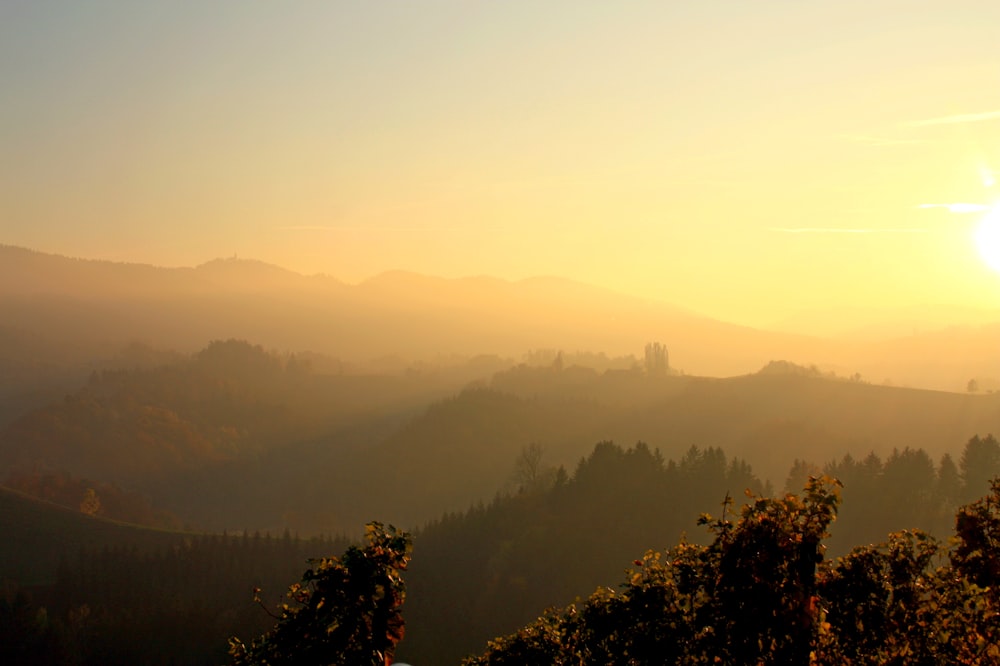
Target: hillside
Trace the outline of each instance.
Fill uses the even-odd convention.
[[[755,329],[719,321],[665,303],[645,300],[561,278],[539,277],[512,282],[488,277],[446,279],[393,270],[353,286],[326,275],[307,276],[249,259],[216,259],[196,267],[170,268],[69,258],[0,245],[0,313],[3,321],[18,322],[18,329],[62,348],[61,354],[82,363],[134,339],[156,347],[192,352],[211,339],[248,338],[270,349],[316,351],[353,362],[393,355],[412,360],[430,360],[441,356],[491,354],[517,357],[532,349],[605,352],[610,355],[637,354],[648,341],[659,340],[669,347],[671,366],[695,375],[728,376],[752,372],[776,357],[820,366],[846,376],[858,373],[872,382],[960,391],[975,377],[983,389],[1000,387],[1000,349],[995,343],[1000,325],[981,312],[965,326],[914,329],[886,325],[884,335],[853,339],[828,339]],[[25,340],[14,340],[0,363],[30,346]]]
[[[402,471],[389,477],[416,495],[441,492],[449,470],[462,470],[463,483],[475,488],[477,482],[467,477],[480,470],[479,486],[494,489],[505,481],[518,450],[531,441],[542,445],[550,463],[571,466],[596,442],[606,440],[628,443],[643,441],[670,456],[679,456],[691,446],[721,448],[729,455],[751,461],[757,474],[781,489],[795,459],[804,459],[820,466],[849,452],[859,458],[873,452],[884,459],[895,449],[923,448],[934,458],[958,451],[972,434],[1000,433],[1000,395],[973,395],[878,386],[820,377],[758,374],[722,379],[687,377],[651,377],[635,372],[535,369],[522,368],[495,375],[490,394],[468,392],[428,412],[382,444],[387,468]],[[415,487],[422,469],[438,482]],[[404,464],[388,465],[395,458]]]
[[[398,656],[412,663],[455,663],[464,655],[482,651],[488,639],[526,623],[550,606],[586,597],[598,585],[616,585],[627,562],[635,562],[648,548],[661,548],[685,537],[685,547],[706,543],[706,532],[697,527],[697,517],[706,510],[718,515],[721,498],[731,497],[730,518],[748,501],[738,489],[777,497],[755,476],[751,463],[725,456],[720,449],[691,449],[671,459],[643,444],[625,447],[606,441],[595,446],[568,472],[542,464],[507,493],[463,511],[447,512],[415,532],[413,560],[407,572],[406,635]],[[281,603],[284,586],[297,579],[306,558],[335,554],[346,545],[343,539],[298,540],[290,536],[174,534],[144,530],[108,531],[108,523],[0,492],[0,526],[13,542],[61,553],[73,547],[53,586],[34,590],[48,607],[51,619],[81,629],[69,635],[77,650],[86,647],[88,663],[139,663],[153,653],[187,663],[220,663],[227,636],[254,637],[272,622],[250,599],[250,586],[262,587],[267,603]],[[973,470],[1000,472],[1000,444],[990,439],[969,441],[963,449],[959,468],[933,465],[924,452],[908,450],[881,463],[864,460],[854,470],[845,462],[826,470],[843,476],[845,502],[833,527],[826,558],[838,557],[854,546],[881,542],[889,531],[920,527],[943,538],[951,534],[957,504],[981,495],[988,486],[982,482],[961,483]],[[0,575],[24,585],[52,581],[52,573],[18,581],[24,571],[4,562]],[[104,619],[98,626],[79,625],[78,609],[85,605]],[[148,534],[168,535],[165,542],[149,541]]]
[[[150,529],[88,516],[76,511],[40,501],[0,486],[0,533],[5,534],[5,544],[0,550],[0,579],[15,580],[22,586],[53,583],[60,560],[72,561],[82,549],[99,550],[109,548],[136,548],[145,552],[161,549],[181,542],[187,537],[184,533]]]
[[[0,432],[0,466],[6,478],[47,470],[108,483],[150,499],[154,507],[177,515],[183,523],[207,529],[292,529],[307,534],[354,531],[374,517],[410,527],[491,496],[508,486],[516,457],[528,444],[539,444],[548,464],[572,468],[598,441],[645,442],[675,458],[692,447],[720,447],[727,455],[751,461],[759,477],[782,489],[796,460],[819,467],[849,454],[860,460],[871,453],[884,460],[896,450],[923,448],[936,463],[947,452],[954,458],[971,435],[1000,433],[1000,394],[963,394],[882,386],[828,377],[780,363],[754,374],[721,379],[678,375],[653,376],[637,369],[600,371],[583,367],[517,366],[463,388],[470,379],[491,366],[475,364],[448,372],[412,372],[399,376],[314,373],[294,356],[275,355],[243,341],[216,342],[189,359],[151,368],[100,373],[82,388],[19,417]]]

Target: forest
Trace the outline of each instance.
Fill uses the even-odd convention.
[[[667,459],[643,443],[628,447],[601,442],[570,471],[541,464],[536,447],[526,447],[511,466],[520,485],[458,513],[447,513],[412,532],[412,559],[405,573],[405,635],[395,656],[411,663],[455,663],[480,653],[477,663],[562,663],[563,639],[577,641],[595,631],[612,631],[617,614],[636,612],[637,594],[662,595],[682,572],[676,558],[701,567],[699,576],[729,560],[718,549],[781,548],[773,556],[782,562],[807,526],[833,566],[815,584],[835,586],[843,576],[875,575],[867,561],[874,557],[885,572],[907,562],[908,586],[947,579],[938,569],[947,554],[995,576],[997,542],[998,498],[966,501],[991,492],[986,476],[1000,474],[1000,444],[993,437],[974,437],[966,442],[957,463],[935,467],[922,451],[904,451],[883,461],[874,456],[857,463],[842,460],[828,465],[825,473],[851,471],[842,483],[822,473],[788,496],[759,481],[746,461],[727,457],[721,449],[691,449],[678,460]],[[252,638],[267,630],[290,582],[295,581],[307,562],[343,552],[350,540],[250,534],[155,533],[170,539],[156,544],[135,534],[103,538],[104,542],[66,553],[66,541],[56,533],[21,557],[30,558],[45,549],[61,552],[53,581],[21,586],[8,577],[1,607],[4,663],[218,664],[226,659],[228,637]],[[849,587],[876,585],[884,596],[870,612],[887,613],[897,580],[887,573],[884,578],[846,581]],[[939,591],[954,603],[961,599],[989,625],[990,611],[972,587]],[[687,591],[686,613],[720,612],[701,609],[718,590]],[[90,530],[106,521],[76,512],[77,530]],[[943,541],[956,531],[971,545],[949,552]],[[600,638],[612,652],[638,637]],[[758,516],[774,525],[737,538]],[[578,624],[577,612],[606,622],[598,628]],[[782,570],[777,564],[763,563],[754,576]],[[830,514],[816,520],[797,517],[823,508]],[[627,566],[631,571],[621,592],[613,587]],[[693,638],[685,650],[703,650],[705,637]],[[975,520],[981,521],[982,543],[973,541]],[[703,510],[722,507],[719,519],[706,518]],[[595,656],[589,663],[634,663]],[[576,605],[538,617],[546,607]],[[648,550],[679,543],[663,555]],[[891,619],[902,632],[910,619]],[[48,504],[37,520],[59,509]],[[756,598],[758,591],[730,591]],[[677,623],[666,616],[647,620]],[[787,483],[799,482],[794,469]],[[783,538],[772,531],[792,530]]]

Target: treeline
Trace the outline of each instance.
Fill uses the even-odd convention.
[[[668,535],[673,536],[691,525],[701,506],[717,503],[730,487],[768,492],[745,461],[727,458],[721,449],[692,449],[678,461],[668,461],[643,443],[627,448],[604,441],[571,472],[546,466],[540,458],[521,460],[520,488],[463,512],[448,514],[418,532],[415,561],[407,577],[411,587],[407,603],[408,635],[403,655],[419,663],[453,663],[480,647],[487,638],[522,624],[548,604],[568,601],[618,577],[620,562]],[[250,589],[260,587],[272,607],[289,581],[296,578],[306,558],[340,552],[344,542],[244,536],[191,536],[181,545],[149,552],[125,547],[85,551],[61,564],[55,585],[33,589],[33,601],[8,589],[3,621],[11,636],[1,663],[156,664],[220,663],[224,659],[227,637],[259,635],[273,620],[251,600]],[[28,662],[18,662],[15,653],[34,655]]]
[[[690,449],[679,461],[669,460],[642,443],[627,448],[603,441],[568,474],[563,468],[522,475],[519,491],[444,517],[414,533],[414,557],[408,577],[409,591],[406,604],[407,634],[399,650],[400,659],[414,663],[457,663],[462,656],[478,651],[488,638],[528,622],[541,609],[555,603],[565,603],[619,578],[621,565],[654,544],[673,539],[692,526],[699,512],[707,506],[716,506],[730,492],[770,492],[744,460],[728,459],[720,448]]]
[[[967,441],[956,462],[951,454],[943,454],[937,464],[923,449],[895,449],[884,460],[873,452],[860,459],[846,455],[821,467],[799,460],[793,465],[785,485],[785,492],[795,492],[804,485],[810,476],[825,474],[842,482],[845,502],[837,523],[832,528],[831,548],[839,554],[858,544],[878,542],[891,532],[906,528],[918,528],[942,538],[949,534],[954,526],[954,516],[958,507],[981,496],[989,480],[1000,475],[1000,444],[993,435],[977,436]]]
[[[406,615],[410,630],[400,648],[401,658],[417,663],[454,663],[481,648],[486,639],[527,623],[542,608],[584,597],[598,586],[610,586],[620,576],[621,566],[652,546],[670,543],[688,533],[695,542],[706,537],[692,531],[697,516],[730,498],[735,512],[750,495],[772,496],[771,485],[760,482],[747,461],[727,457],[721,449],[692,447],[678,460],[668,460],[641,442],[630,449],[604,441],[569,474],[561,469],[524,474],[526,465],[520,465],[521,491],[443,518],[417,531]],[[957,506],[984,494],[990,477],[1000,475],[1000,443],[990,435],[968,440],[956,465],[948,454],[935,466],[927,453],[919,449],[896,451],[884,460],[873,454],[859,461],[848,455],[825,466],[826,473],[843,480],[845,503],[828,542],[831,555],[842,555],[858,544],[880,543],[892,531],[918,528],[944,540],[952,533]],[[794,492],[824,470],[799,461],[790,472],[787,491]]]
[[[288,532],[282,537],[245,533],[240,536],[218,535],[191,535],[178,545],[152,552],[125,547],[81,551],[74,557],[68,557],[59,567],[54,585],[24,590],[10,583],[0,595],[0,663],[11,665],[116,664],[218,664],[225,661],[227,637],[260,633],[272,623],[271,617],[253,601],[255,588],[269,608],[281,601],[288,581],[296,578],[308,560],[343,550],[350,542],[345,538],[294,539]]]
[[[599,370],[554,361],[542,368],[525,364],[495,374],[488,384],[462,390],[470,376],[488,377],[493,361],[438,372],[430,368],[391,376],[311,373],[316,357],[275,353],[240,340],[217,341],[192,357],[156,356],[137,350],[115,370],[95,372],[87,386],[0,429],[0,482],[78,510],[92,490],[106,516],[160,526],[173,524],[156,516],[168,511],[194,529],[255,528],[313,533],[354,532],[373,517],[404,526],[420,525],[448,511],[488,497],[504,483],[505,468],[525,442],[541,442],[553,460],[570,467],[596,440],[648,441],[676,459],[692,444],[718,447],[753,463],[756,475],[781,485],[796,455],[823,463],[843,454],[875,451],[885,465],[893,448],[925,448],[937,465],[950,444],[972,433],[996,430],[1000,396],[960,395],[879,387],[788,372],[785,364],[752,376],[712,379],[646,372],[640,368]],[[380,493],[365,492],[373,477],[382,481]],[[302,474],[303,469],[324,469],[325,475]]]

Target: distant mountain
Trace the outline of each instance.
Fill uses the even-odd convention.
[[[545,348],[641,354],[644,345],[651,340],[663,341],[671,350],[674,364],[692,373],[727,374],[751,371],[777,356],[795,356],[794,350],[816,345],[814,340],[726,324],[677,308],[558,278],[535,278],[515,283],[488,277],[445,279],[395,271],[351,287],[327,276],[307,277],[256,261],[240,259],[215,260],[194,268],[168,268],[64,258],[4,245],[0,251],[0,313],[23,328],[66,339],[124,342],[135,340],[191,352],[211,339],[246,338],[280,350],[315,350],[354,360],[394,354],[415,360],[440,355],[494,353],[519,356],[528,350]]]
[[[0,321],[16,322],[19,329],[75,348],[95,350],[138,340],[156,347],[192,352],[213,339],[245,338],[272,350],[320,352],[351,361],[391,356],[423,361],[446,355],[472,356],[485,353],[517,358],[531,350],[547,349],[641,355],[646,342],[659,341],[667,346],[671,366],[696,375],[727,376],[751,373],[775,359],[785,359],[873,382],[962,391],[973,378],[983,390],[1000,384],[1000,325],[983,320],[971,327],[896,334],[874,339],[830,339],[756,329],[718,321],[681,308],[559,278],[539,277],[513,282],[485,276],[449,279],[391,271],[352,286],[328,276],[306,276],[258,261],[232,258],[214,260],[194,268],[170,268],[74,259],[0,245]]]

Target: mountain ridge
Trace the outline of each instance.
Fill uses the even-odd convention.
[[[133,341],[191,352],[213,339],[248,338],[273,349],[320,352],[355,361],[395,355],[410,360],[432,359],[446,353],[472,356],[486,353],[517,357],[531,350],[554,349],[640,355],[647,342],[662,342],[669,350],[671,366],[696,375],[729,376],[754,372],[772,360],[783,359],[848,376],[858,374],[870,381],[962,391],[972,379],[983,390],[1000,389],[1000,351],[992,324],[868,340],[827,338],[751,327],[717,319],[664,302],[645,299],[566,278],[541,275],[513,281],[489,276],[446,278],[399,270],[389,271],[352,285],[325,274],[308,276],[252,258],[214,259],[194,267],[171,268],[65,257],[2,244],[0,248],[0,315],[24,329],[60,339],[119,345]]]

